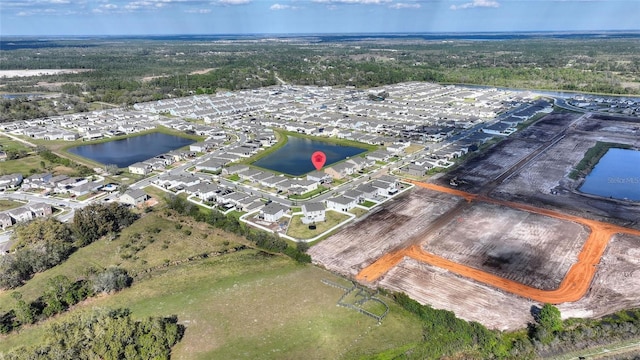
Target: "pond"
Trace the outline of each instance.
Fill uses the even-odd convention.
[[[158,132],[117,140],[97,144],[83,145],[71,148],[67,150],[72,153],[106,165],[113,164],[121,168],[127,167],[132,164],[152,158],[156,156],[194,143],[195,141],[190,139],[174,135],[170,135]]]
[[[311,155],[316,151],[320,151],[324,152],[327,158],[324,168],[349,157],[351,157],[366,152],[366,149],[356,147],[337,145],[331,143],[293,136],[288,136],[288,142],[283,147],[259,160],[253,163],[254,165],[271,170],[295,176],[299,176],[314,170],[316,170],[311,161]]]
[[[585,193],[607,197],[636,201],[640,201],[640,151],[615,148],[611,148],[607,152],[600,160],[586,178],[579,190]]]

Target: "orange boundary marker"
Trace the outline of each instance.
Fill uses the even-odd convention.
[[[417,245],[412,245],[407,248],[386,254],[364,269],[356,276],[356,280],[371,282],[375,281],[403,260],[405,256],[431,265],[436,266],[514,294],[541,302],[556,304],[560,303],[577,301],[585,295],[588,290],[597,270],[597,266],[612,236],[618,233],[623,233],[640,236],[640,230],[627,228],[608,223],[587,219],[550,210],[513,202],[497,200],[484,196],[471,194],[458,190],[437,185],[410,180],[403,180],[421,187],[462,197],[469,201],[477,200],[509,207],[533,213],[578,223],[589,227],[591,231],[589,236],[586,240],[576,262],[571,267],[557,289],[553,290],[542,290],[461,264],[427,252]]]

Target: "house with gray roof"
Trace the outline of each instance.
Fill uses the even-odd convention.
[[[350,210],[355,207],[357,203],[355,199],[350,198],[340,195],[326,200],[326,205],[328,209],[336,210],[337,211],[346,212]]]
[[[133,206],[137,206],[143,203],[148,199],[148,195],[144,191],[140,189],[128,189],[124,194],[120,196],[119,200],[121,203],[128,204]]]
[[[278,203],[273,202],[263,207],[260,211],[260,215],[265,221],[272,222],[276,222],[285,215],[286,211],[288,211],[287,207]]]
[[[325,211],[326,213],[325,205],[321,202],[307,202],[302,205],[302,209],[303,215],[302,219],[303,224],[310,224],[320,222],[325,222]]]

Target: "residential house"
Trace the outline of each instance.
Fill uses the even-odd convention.
[[[231,165],[233,166],[226,167],[222,169],[222,173],[225,175],[229,175],[236,174],[249,170],[250,167],[247,165]]]
[[[364,198],[363,193],[357,190],[352,190],[354,189],[346,191],[343,194],[343,196],[356,200],[356,203],[360,203],[364,201]]]
[[[30,203],[29,208],[33,213],[36,217],[43,217],[48,216],[52,214],[52,208],[50,204],[40,203],[34,203],[36,204],[31,204]]]
[[[322,184],[328,184],[332,182],[333,181],[333,177],[329,174],[321,171],[313,171],[309,173],[308,173],[306,177],[307,180],[313,181]]]
[[[24,222],[31,221],[33,218],[33,214],[30,209],[23,207],[19,207],[21,208],[17,208],[7,211],[8,215],[17,223],[18,222]]]
[[[364,199],[371,199],[371,200],[375,199],[378,192],[378,189],[374,187],[369,183],[365,183],[367,184],[362,184],[358,186],[355,190],[359,191],[362,195],[363,200]]]
[[[212,158],[204,162],[200,163],[195,166],[196,171],[205,171],[216,172],[221,171],[222,168],[225,163],[226,165],[226,161],[221,159]]]
[[[425,175],[426,173],[426,167],[411,163],[407,165],[402,167],[400,170],[405,173],[409,175],[417,177],[421,177]]]
[[[273,202],[266,205],[260,210],[260,217],[266,221],[271,222],[276,222],[285,215],[286,211],[288,211],[288,208],[278,203]]]
[[[335,179],[340,179],[347,176],[352,175],[354,172],[355,165],[347,162],[343,162],[327,168],[324,171]]]
[[[9,214],[5,213],[0,213],[0,228],[3,230],[13,225],[13,221],[11,216]]]
[[[5,190],[17,188],[21,184],[23,179],[22,174],[18,173],[14,173],[8,175],[0,176],[0,191]]]
[[[152,169],[151,165],[140,162],[129,165],[128,169],[130,173],[134,174],[143,175],[147,175],[151,173]]]
[[[128,204],[133,206],[137,206],[143,203],[148,199],[148,195],[142,190],[138,189],[128,189],[124,194],[120,196],[119,200],[121,203]]]
[[[308,224],[320,222],[325,222],[325,205],[321,202],[307,202],[302,205],[303,218],[301,219],[304,224]]]
[[[350,210],[355,207],[357,203],[355,199],[342,196],[337,196],[326,200],[326,205],[328,209],[330,209],[342,212],[346,212]]]

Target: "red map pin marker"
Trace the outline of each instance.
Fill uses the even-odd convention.
[[[312,162],[316,169],[319,170],[323,167],[326,161],[326,155],[321,151],[317,151],[312,154],[311,159]]]

